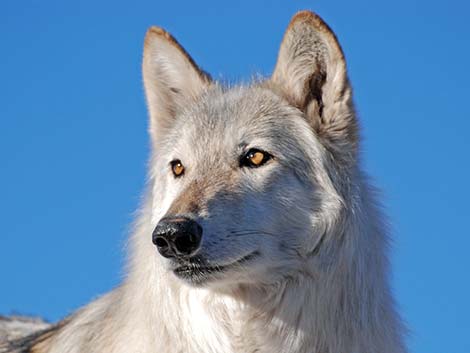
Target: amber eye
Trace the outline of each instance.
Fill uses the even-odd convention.
[[[172,171],[175,177],[179,177],[183,175],[184,173],[185,168],[181,162],[180,160],[175,160],[171,162],[170,161]]]
[[[251,149],[244,155],[243,155],[240,161],[240,165],[243,166],[251,167],[252,168],[256,168],[261,166],[271,159],[272,157],[269,153],[262,151],[258,149]]]

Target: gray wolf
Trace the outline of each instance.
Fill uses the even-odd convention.
[[[212,80],[169,33],[158,27],[150,28],[144,41],[143,76],[150,118],[149,128],[152,148],[146,197],[132,235],[128,274],[122,285],[57,324],[4,346],[4,350],[40,353],[139,353],[162,352],[244,353],[248,352],[361,353],[405,353],[403,325],[396,311],[388,281],[387,233],[376,195],[360,165],[360,134],[343,52],[335,35],[320,17],[307,10],[295,15],[286,30],[272,77],[245,85],[227,87]]]

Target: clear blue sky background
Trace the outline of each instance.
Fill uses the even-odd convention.
[[[148,146],[146,114],[140,71],[142,42],[147,27],[156,23],[171,31],[201,65],[215,77],[231,80],[248,79],[254,72],[269,74],[273,68],[280,40],[290,18],[297,10],[308,8],[316,11],[336,30],[347,57],[357,105],[363,127],[365,167],[383,190],[394,232],[393,261],[393,285],[402,312],[411,330],[409,345],[413,353],[470,353],[470,233],[469,228],[470,130],[470,46],[469,3],[464,1],[330,1],[127,1],[2,0],[0,7],[0,313],[37,314],[55,321],[120,283],[127,230],[144,184]]]

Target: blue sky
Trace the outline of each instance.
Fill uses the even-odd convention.
[[[470,157],[470,122],[469,81],[470,46],[469,3],[464,1],[276,1],[191,1],[183,2],[135,1],[6,1],[0,3],[0,219],[2,224],[0,255],[0,313],[37,314],[56,321],[120,282],[125,255],[125,239],[143,188],[148,147],[146,112],[140,69],[142,42],[147,27],[154,24],[162,26],[174,34],[201,66],[215,77],[231,81],[246,80],[255,73],[269,74],[273,67],[281,37],[292,15],[299,9],[312,9],[319,13],[337,33],[346,54],[363,132],[364,166],[383,191],[385,203],[393,228],[393,285],[400,308],[410,328],[409,347],[413,353],[468,353],[470,349],[470,258],[469,203]]]

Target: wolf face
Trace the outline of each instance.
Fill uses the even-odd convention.
[[[325,230],[334,226],[349,186],[344,184],[345,176],[351,177],[354,173],[357,144],[357,131],[343,54],[334,35],[322,20],[306,11],[294,17],[283,39],[276,67],[271,79],[251,85],[227,88],[213,82],[194,62],[174,38],[160,28],[150,28],[145,41],[143,71],[150,116],[150,131],[153,149],[151,172],[154,232],[153,239],[160,253],[155,252],[156,260],[182,280],[193,285],[222,286],[244,284],[270,284],[300,271],[310,271],[306,264],[315,254],[322,242]]]

